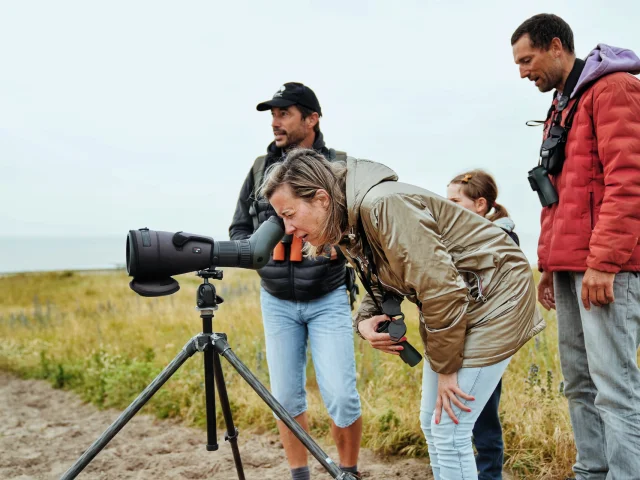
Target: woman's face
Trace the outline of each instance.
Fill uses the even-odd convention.
[[[464,208],[474,212],[484,217],[487,212],[487,201],[482,197],[474,201],[463,193],[461,184],[453,183],[447,186],[447,199],[458,204]]]
[[[323,226],[327,218],[330,199],[326,191],[320,188],[312,200],[306,200],[295,196],[292,190],[288,184],[282,184],[275,191],[270,198],[270,202],[278,215],[284,220],[286,234],[292,234],[314,246],[319,246],[325,244]]]

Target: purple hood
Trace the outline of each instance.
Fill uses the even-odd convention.
[[[598,44],[596,48],[590,52],[585,61],[585,66],[577,83],[570,97],[573,98],[580,89],[605,75],[616,72],[627,72],[635,75],[640,74],[640,58],[632,51],[628,49],[610,46],[605,44]]]

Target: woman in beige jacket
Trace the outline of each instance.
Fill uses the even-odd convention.
[[[376,328],[388,318],[379,306],[389,299],[406,299],[418,305],[420,312],[420,332],[429,366],[425,370],[422,415],[431,417],[430,428],[425,428],[432,468],[436,479],[478,478],[470,439],[473,425],[500,379],[510,359],[520,347],[545,327],[536,307],[535,288],[531,269],[524,255],[501,228],[463,208],[422,188],[398,182],[395,172],[381,164],[349,157],[346,164],[330,163],[314,151],[301,149],[290,152],[285,160],[269,169],[262,192],[285,222],[286,232],[305,240],[308,254],[316,255],[337,244],[353,265],[370,278],[373,296],[366,294],[354,319],[355,330],[375,348],[397,355],[403,347],[386,333],[377,333]],[[372,255],[364,255],[363,235]]]

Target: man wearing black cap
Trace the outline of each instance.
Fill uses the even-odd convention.
[[[302,240],[286,235],[275,249],[268,264],[257,272],[261,277],[261,301],[271,388],[273,394],[308,432],[307,406],[305,384],[307,341],[310,345],[319,389],[332,421],[332,434],[336,444],[343,470],[356,474],[362,429],[360,401],[356,388],[356,377],[352,326],[349,303],[345,285],[345,259],[333,249],[325,256],[312,259],[304,257],[301,252]],[[242,187],[229,231],[232,240],[246,239],[268,218],[276,214],[268,201],[259,195],[259,188],[266,169],[283,158],[294,147],[313,148],[330,161],[346,161],[346,154],[326,147],[319,126],[319,118],[322,114],[317,97],[308,86],[293,82],[284,84],[270,100],[258,104],[257,111],[271,110],[274,141],[267,147],[267,154],[256,159]],[[280,435],[294,480],[308,480],[310,476],[306,449],[282,422],[277,420]]]

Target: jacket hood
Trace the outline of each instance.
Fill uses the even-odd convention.
[[[383,164],[363,159],[358,159],[351,157],[347,157],[346,196],[348,212],[349,212],[349,225],[353,226],[357,225],[359,214],[360,206],[364,198],[371,188],[385,181],[397,181],[399,176],[391,169]]]
[[[498,226],[504,230],[508,232],[513,232],[515,228],[515,223],[511,219],[507,217],[503,217],[494,221],[493,223]]]
[[[571,99],[583,88],[587,85],[610,73],[621,72],[627,72],[636,75],[640,73],[640,58],[632,51],[628,49],[606,45],[607,44],[599,44],[590,52],[585,61],[585,65],[576,86],[570,96]]]

